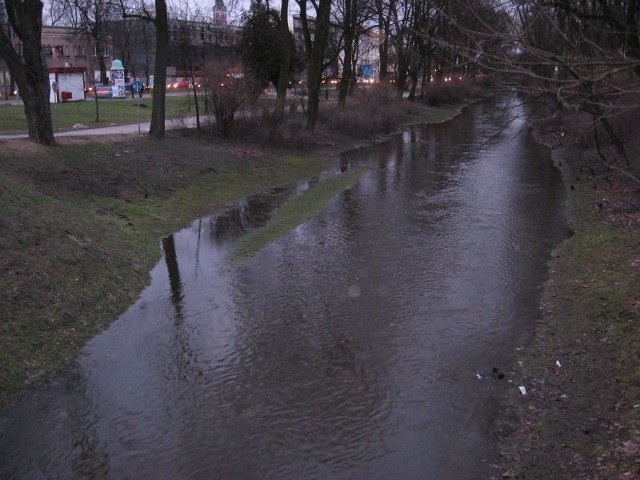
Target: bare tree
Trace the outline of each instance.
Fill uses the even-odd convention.
[[[50,1],[45,3],[43,14],[43,24],[47,25],[56,26],[61,25],[66,26],[67,8],[66,2],[58,2]]]
[[[228,59],[215,59],[206,63],[204,72],[205,76],[207,100],[213,111],[216,131],[221,136],[229,136],[233,131],[235,120],[235,115],[238,109],[251,98],[255,89],[255,80],[249,75],[242,72],[241,63]]]
[[[28,129],[29,138],[45,145],[55,145],[49,98],[50,89],[46,65],[43,58],[41,40],[43,4],[40,0],[6,0],[5,4],[8,24],[0,25],[0,56],[6,63],[13,79],[17,84],[24,106]]]
[[[321,0],[312,3],[315,13],[315,20],[310,20],[307,14],[307,10],[310,6],[307,0],[295,0],[299,7],[303,31],[305,47],[307,54],[308,67],[307,84],[308,95],[307,100],[307,130],[314,130],[317,119],[319,107],[320,92],[325,56],[330,34],[330,16],[332,0]],[[312,28],[314,29],[312,41]]]
[[[163,139],[165,135],[166,103],[166,77],[167,55],[169,41],[167,8],[165,0],[155,0],[155,16],[153,19],[156,35],[156,47],[152,109],[152,113],[149,136],[157,140]]]
[[[458,41],[449,43],[450,47],[470,61],[512,80],[528,98],[552,101],[556,111],[582,111],[594,117],[594,135],[598,125],[603,128],[618,152],[625,170],[631,165],[624,143],[613,123],[615,115],[639,106],[640,90],[640,51],[639,47],[640,13],[637,1],[601,0],[594,3],[575,0],[555,1],[538,0],[510,2],[499,10],[478,1],[464,0],[467,22],[454,22]]]
[[[154,27],[156,40],[155,49],[154,78],[151,119],[149,135],[152,139],[160,140],[165,137],[166,129],[165,123],[166,117],[166,77],[167,57],[169,45],[168,12],[166,0],[154,0],[154,5],[151,9],[143,0],[132,6],[120,0],[120,7],[123,19],[132,18],[147,21],[152,23]]]
[[[375,11],[378,23],[379,45],[378,50],[380,62],[379,73],[379,79],[380,83],[387,83],[388,79],[389,56],[390,42],[389,44],[391,24],[391,17],[390,13],[391,9],[391,2],[388,0],[374,0],[375,4]]]
[[[114,52],[117,52],[118,58],[122,60],[129,76],[136,80],[143,80],[148,84],[151,74],[151,65],[155,43],[155,32],[151,22],[137,18],[116,18],[107,24],[107,31],[110,37]]]
[[[371,22],[374,16],[375,10],[371,0],[338,0],[335,5],[336,17],[336,25],[340,30],[342,34],[340,44],[343,53],[342,58],[342,73],[340,83],[338,90],[338,102],[339,106],[344,107],[346,103],[346,98],[356,85],[356,68],[358,57],[359,47],[362,36],[368,33],[371,27]]]
[[[107,69],[102,52],[106,50],[109,44],[108,39],[107,24],[114,16],[116,12],[116,4],[111,0],[63,0],[62,3],[65,7],[61,17],[67,25],[74,27],[77,35],[83,35],[90,39],[93,44],[100,73],[100,83],[104,84],[108,83]]]
[[[193,94],[197,130],[201,129],[197,73],[202,70],[207,60],[204,46],[209,27],[199,6],[186,2],[177,7],[172,7],[172,21],[175,26],[175,36],[173,44],[170,48],[173,52],[177,67],[181,73],[188,81],[190,89]]]
[[[289,81],[289,74],[291,67],[293,43],[291,35],[288,26],[288,14],[289,0],[282,0],[281,3],[279,28],[280,34],[281,55],[280,64],[280,72],[277,87],[277,95],[275,111],[275,117],[279,119],[283,118],[285,109],[286,97]]]

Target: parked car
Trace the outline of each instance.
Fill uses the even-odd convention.
[[[85,91],[87,95],[93,95],[99,98],[112,98],[112,87],[109,85],[98,85],[95,87],[86,87]]]
[[[186,89],[190,88],[190,85],[188,81],[184,80],[183,80],[178,81],[173,83],[167,84],[167,88],[170,89]]]

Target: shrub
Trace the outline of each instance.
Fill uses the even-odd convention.
[[[241,73],[241,68],[234,62],[222,59],[209,62],[205,67],[205,76],[207,97],[206,101],[215,118],[215,132],[221,136],[230,136],[234,128],[235,118],[236,113],[242,104],[247,103],[255,92],[255,80]]]
[[[443,78],[430,83],[426,91],[424,102],[431,106],[448,105],[459,103],[465,99],[477,96],[481,90],[480,81],[466,77],[451,77],[451,81],[445,81]]]
[[[305,131],[306,118],[304,114],[288,111],[283,119],[277,119],[272,108],[265,106],[261,108],[244,108],[238,111],[235,116],[233,130],[229,132],[228,136],[275,146],[297,148],[315,144],[315,138],[313,133]]]
[[[396,100],[394,91],[386,87],[376,87],[369,89],[360,89],[347,99],[347,108],[341,108],[334,106],[321,111],[321,120],[329,129],[337,131],[353,136],[365,137],[378,134],[388,134],[397,126],[403,111]]]

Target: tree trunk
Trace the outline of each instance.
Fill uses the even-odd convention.
[[[166,94],[166,68],[168,45],[168,26],[167,9],[165,0],[155,0],[156,12],[156,17],[154,23],[156,31],[156,50],[154,74],[154,80],[152,106],[152,111],[149,135],[152,138],[158,140],[163,139],[165,135],[165,116]]]
[[[35,82],[27,80],[26,85],[19,86],[27,120],[29,138],[45,145],[54,145],[55,143],[49,98],[49,92],[48,75],[43,80]],[[29,79],[29,74],[26,78]]]
[[[3,79],[4,91],[3,93],[5,100],[9,100],[9,89],[8,80],[6,74],[6,72],[3,68]]]
[[[399,54],[399,59],[397,68],[396,79],[396,94],[398,99],[402,99],[404,94],[409,76],[409,72],[408,61],[406,58],[406,54],[402,55]]]
[[[200,112],[197,91],[194,66],[193,62],[191,62],[191,84],[193,91],[194,100],[194,104],[196,116],[196,128],[199,133],[201,131]]]
[[[417,89],[418,77],[414,71],[409,77],[411,81],[409,94],[408,95],[408,100],[413,102],[414,100],[415,102],[416,93]]]
[[[284,117],[287,91],[289,78],[289,73],[291,61],[291,49],[290,32],[288,26],[288,0],[282,0],[281,7],[279,28],[280,26],[281,55],[281,59],[277,90],[277,96],[275,110],[275,117],[279,120]]]
[[[308,70],[308,104],[307,113],[308,117],[306,129],[312,131],[314,130],[317,119],[319,104],[320,89],[323,70],[324,57],[329,34],[331,0],[319,0],[316,22],[316,27],[315,36],[309,57]]]
[[[100,42],[96,42],[96,57],[98,62],[98,66],[100,73],[100,83],[106,86],[109,82],[109,78],[107,74],[107,70],[103,54],[102,53],[102,47],[100,46]]]
[[[350,91],[353,74],[352,63],[353,65],[353,46],[355,34],[354,23],[355,9],[354,0],[345,0],[345,7],[343,24],[344,38],[344,50],[343,71],[338,92],[338,103],[339,107],[344,108],[347,96]]]
[[[0,32],[0,56],[4,58],[12,77],[18,87],[24,106],[27,121],[28,133],[30,139],[45,145],[54,145],[55,141],[49,99],[50,90],[47,69],[42,54],[41,37],[43,4],[38,0],[7,0],[5,4],[8,18],[11,26],[22,43],[22,57],[17,53],[7,31]]]
[[[426,60],[426,64],[423,70],[422,78],[422,82],[420,95],[420,99],[423,100],[425,99],[430,85],[431,79],[432,58],[430,52]]]
[[[387,73],[388,67],[389,41],[389,23],[388,16],[385,16],[384,5],[381,0],[376,0],[376,7],[382,38],[378,46],[380,63],[378,75],[380,83],[383,84],[388,81],[388,77]]]
[[[99,102],[96,87],[96,83],[94,78],[93,84],[94,92],[95,109],[96,115],[95,119],[96,123],[100,123],[100,115]]]

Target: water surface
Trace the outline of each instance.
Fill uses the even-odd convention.
[[[517,347],[529,341],[537,316],[540,287],[551,248],[564,236],[563,187],[546,151],[520,132],[523,120],[515,115],[505,125],[496,104],[484,103],[473,106],[457,119],[444,125],[411,128],[385,145],[354,151],[343,159],[343,166],[365,165],[366,171],[357,185],[332,201],[319,216],[245,262],[231,263],[228,255],[237,235],[268,220],[272,207],[308,184],[263,193],[218,216],[200,220],[161,242],[166,257],[151,272],[152,282],[132,307],[106,331],[88,343],[73,367],[26,397],[0,420],[0,479],[64,478],[119,479],[479,479],[495,473],[489,464],[496,459],[492,425],[499,395],[517,387],[491,377],[492,368],[507,368]]]

